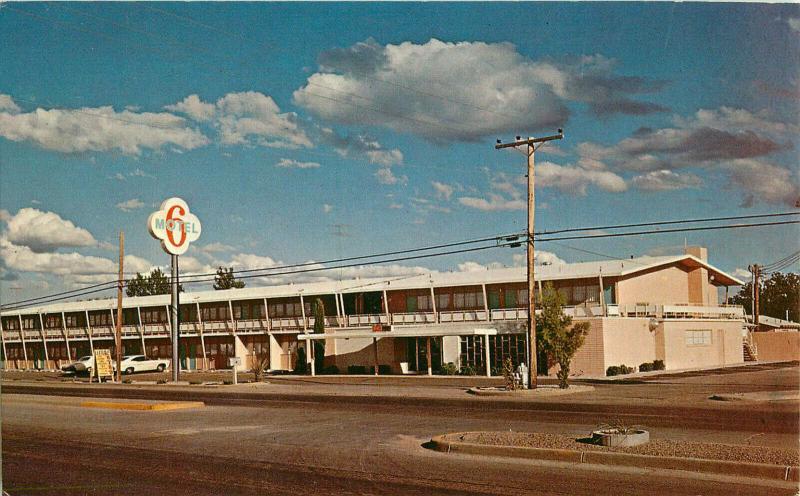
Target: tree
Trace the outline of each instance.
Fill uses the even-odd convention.
[[[151,271],[149,275],[143,275],[137,272],[135,277],[126,281],[126,293],[128,297],[160,295],[171,293],[171,286],[170,279],[162,272],[160,268],[156,268]],[[183,292],[183,286],[179,284],[178,291]]]
[[[775,272],[765,279],[759,280],[759,314],[785,320],[787,309],[789,320],[796,322],[800,321],[800,308],[798,308],[798,300],[800,293],[800,275],[793,273],[784,274],[779,272]],[[748,314],[752,314],[752,281],[742,286],[739,293],[729,298],[728,303],[742,305]]]
[[[323,301],[319,298],[317,298],[314,303],[313,316],[314,314],[314,333],[320,334],[324,334],[325,330],[325,309]]]
[[[240,289],[245,287],[245,282],[235,278],[233,272],[233,267],[227,268],[220,266],[217,270],[213,287],[216,290]]]
[[[572,323],[572,318],[564,314],[562,309],[564,302],[563,296],[554,289],[551,283],[547,283],[541,302],[541,315],[536,318],[537,330],[537,343],[540,350],[546,353],[550,361],[560,367],[557,373],[560,388],[564,389],[569,387],[568,379],[570,370],[570,362],[577,350],[583,345],[585,337],[588,332],[589,322]]]

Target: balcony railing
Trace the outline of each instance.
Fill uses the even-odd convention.
[[[375,324],[408,325],[442,324],[496,321],[527,321],[527,308],[491,309],[488,316],[486,310],[466,310],[431,312],[413,312],[386,314],[371,314],[325,317],[326,328],[370,327]],[[744,318],[743,307],[736,305],[707,305],[634,303],[630,304],[605,304],[605,315],[611,317],[671,319],[713,319],[740,320]],[[268,327],[266,319],[205,322],[185,322],[181,324],[181,332],[188,336],[198,336],[201,330],[206,335],[232,334],[235,326],[236,333],[247,334],[263,333],[270,329],[274,332],[300,332],[304,329],[313,329],[315,317],[281,317],[270,319]],[[143,333],[145,337],[169,337],[170,330],[167,323],[122,326],[123,337],[134,338]],[[564,313],[575,318],[588,318],[604,316],[604,306],[594,303],[581,305],[563,307]],[[92,326],[92,337],[101,339],[114,338],[115,328],[111,326]],[[69,340],[87,340],[87,329],[83,327],[70,327],[65,330]],[[25,342],[41,342],[42,333],[37,329],[24,329]],[[45,338],[49,341],[63,339],[64,331],[60,329],[45,329]],[[8,342],[20,342],[20,331],[13,329],[3,330],[3,337]]]

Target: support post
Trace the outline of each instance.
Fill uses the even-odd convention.
[[[432,284],[430,288],[431,302],[431,307],[434,314],[434,322],[437,323],[439,322],[436,304],[435,297],[435,293],[433,285]]]
[[[480,285],[482,286],[482,290],[484,306],[484,310],[486,314],[486,318],[485,320],[489,321],[490,319],[490,312],[488,307],[488,303],[486,287],[485,282]]]
[[[145,339],[144,335],[145,333],[145,329],[141,317],[141,307],[137,306],[136,308],[137,312],[138,324],[138,328],[140,335],[142,347],[142,354],[147,356]]]
[[[232,303],[232,300],[228,300],[228,306],[230,318],[231,329],[234,336],[238,335],[237,334],[237,327],[236,322],[234,318]]]
[[[486,376],[489,377],[491,376],[490,351],[490,339],[487,333],[484,337],[485,356],[486,372]]]
[[[271,324],[271,320],[269,314],[267,298],[263,299],[264,304],[264,308],[265,312],[264,313],[266,321],[267,330],[268,334],[272,329]]]
[[[344,298],[343,293],[339,293],[340,302],[341,310],[342,317],[343,327],[348,327],[347,316],[345,309]]]
[[[301,308],[301,313],[303,324],[303,328],[304,332],[307,332],[306,314],[305,313],[304,299],[302,293],[299,293]]]
[[[432,367],[431,344],[431,338],[427,336],[426,343],[426,349],[427,367],[428,375],[432,377]]]
[[[760,271],[761,267],[756,264],[753,266],[754,272],[754,278],[753,291],[754,295],[753,306],[754,310],[753,313],[753,317],[754,329],[758,330],[759,321],[760,313],[760,300],[759,296],[760,290]]]
[[[343,321],[341,317],[341,313],[340,306],[339,297],[338,293],[334,292],[335,304],[336,304],[337,320],[339,327],[343,327]]]
[[[310,359],[310,368],[312,377],[316,375],[315,364],[315,347],[313,342],[310,338],[306,340],[309,350],[308,355]]]
[[[200,325],[199,330],[201,345],[201,350],[203,358],[203,370],[207,370],[208,366],[204,338],[204,322],[202,318],[201,308],[200,307],[199,302],[196,302],[197,317]]]
[[[25,364],[25,369],[29,369],[28,358],[26,348],[26,342],[24,334],[23,323],[22,317],[20,313],[18,317],[20,328],[20,335],[22,343],[23,352],[23,356]]]
[[[65,317],[65,313],[61,311],[61,315],[62,331],[64,336],[66,348],[68,362],[72,362],[68,332],[66,326]]]
[[[49,356],[47,348],[47,344],[45,336],[45,332],[42,314],[38,313],[39,320],[40,324],[40,334],[44,351],[45,361],[45,368],[47,367],[47,363],[49,360]]]
[[[8,370],[8,359],[5,341],[4,328],[3,329],[2,319],[0,319],[0,342],[2,343],[3,363],[3,370]]]
[[[118,280],[117,303],[117,312],[115,336],[116,356],[116,381],[121,383],[122,343],[122,331],[123,309],[122,311],[124,274],[123,270],[124,260],[124,232],[120,230],[119,243],[119,271]],[[113,319],[113,311],[112,316]]]
[[[379,375],[378,353],[377,338],[373,338],[373,344],[374,366],[374,375]]]
[[[600,290],[599,295],[602,312],[603,317],[607,316],[607,310],[604,293],[604,285],[602,276],[601,272],[598,277],[599,279],[599,288]]]
[[[527,195],[528,205],[527,248],[527,272],[529,300],[528,305],[529,364],[529,384],[532,389],[537,387],[536,325],[535,308],[535,252],[534,248],[535,190],[535,152],[538,144],[550,141],[563,139],[563,132],[560,128],[557,135],[538,138],[529,138],[522,140],[518,137],[514,143],[501,144],[499,139],[494,149],[515,148],[526,144],[528,189]]]
[[[172,379],[175,383],[180,379],[179,345],[179,278],[178,255],[171,255],[171,298],[170,311],[171,317],[170,321],[172,340],[172,364],[173,362]]]
[[[386,317],[387,323],[387,325],[391,324],[390,311],[389,313],[388,298],[387,291],[384,289],[382,292],[383,297],[384,309]]]
[[[89,318],[88,310],[85,310],[86,328],[87,336],[89,340],[91,354],[94,355],[93,337],[93,333]]]

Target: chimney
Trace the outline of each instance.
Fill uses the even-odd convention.
[[[705,262],[709,261],[708,260],[707,249],[708,248],[699,246],[689,246],[685,248],[685,254],[692,255],[701,260]]]

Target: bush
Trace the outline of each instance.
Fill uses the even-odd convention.
[[[654,364],[650,362],[647,362],[640,364],[638,368],[639,372],[648,372],[654,370]]]
[[[203,381],[201,380],[190,380],[189,383],[191,385],[202,385],[203,383]]]
[[[383,364],[385,365],[379,365],[378,367],[378,371],[379,375],[389,375],[392,373],[391,366],[389,365]]]
[[[606,376],[612,376],[629,374],[635,371],[634,369],[623,364],[618,366],[612,366],[608,367],[606,372]]]
[[[441,373],[444,375],[455,375],[458,373],[458,369],[454,363],[450,362],[449,362],[444,365],[443,365],[441,369]]]
[[[227,380],[223,380],[223,384],[226,385],[233,385],[233,381],[231,380],[225,379]]]
[[[653,370],[665,370],[665,365],[663,360],[655,360],[653,363]]]
[[[165,379],[158,379],[157,382],[157,384],[167,384],[168,381]]]
[[[339,374],[339,370],[337,366],[335,365],[329,365],[331,366],[327,366],[323,367],[320,373],[324,375],[334,375]]]
[[[366,374],[366,370],[365,366],[359,365],[350,365],[347,369],[347,373],[350,375],[364,375]]]
[[[469,376],[473,376],[477,375],[477,371],[474,367],[470,365],[466,365],[464,368],[463,366],[459,372],[459,375]]]

